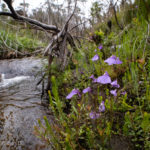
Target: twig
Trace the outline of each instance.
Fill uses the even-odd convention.
[[[69,31],[70,32],[73,30],[77,27],[89,21],[88,19],[87,21],[85,21],[71,28]]]
[[[7,48],[11,50],[15,51],[19,54],[24,55],[24,54],[8,46],[2,37],[1,38],[1,39],[6,47]]]
[[[89,39],[85,37],[79,36],[74,36],[72,37],[84,39],[89,41]]]
[[[126,26],[115,38],[117,38],[123,34],[125,30],[126,30],[132,25],[130,24]]]

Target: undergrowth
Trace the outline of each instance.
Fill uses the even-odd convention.
[[[25,30],[19,30],[20,26],[18,24],[18,28],[16,27],[15,29],[12,27],[7,26],[1,22],[0,33],[0,57],[5,58],[5,55],[9,55],[8,54],[13,52],[16,53],[18,52],[23,53],[28,53],[33,52],[39,48],[43,47],[46,45],[46,41],[45,43],[40,41],[38,37],[32,35],[30,30],[25,32],[23,31]]]
[[[73,70],[70,66],[62,73],[53,74],[51,81],[52,81],[52,91],[49,91],[49,106],[54,116],[54,123],[49,123],[48,119],[44,116],[45,125],[39,123],[39,127],[35,127],[36,134],[54,149],[60,150],[64,149],[69,150],[77,150],[82,149],[91,150],[95,149],[97,150],[114,149],[113,143],[111,142],[116,136],[121,146],[126,142],[129,148],[129,149],[142,150],[146,150],[150,149],[150,54],[149,52],[150,44],[145,42],[145,36],[147,33],[147,24],[139,22],[136,17],[132,22],[131,26],[128,30],[128,32],[123,31],[120,35],[112,33],[107,37],[104,38],[99,48],[92,43],[87,43],[82,46],[79,53],[74,54],[72,60]],[[98,77],[103,77],[107,72],[112,81],[117,80],[117,87],[113,86],[112,82],[107,84],[98,83]],[[119,64],[108,65],[106,59],[112,55],[116,56],[123,62]],[[115,50],[111,45],[113,44],[119,45]],[[101,106],[103,106],[103,111],[100,111]],[[97,82],[93,81],[97,78]],[[120,142],[122,138],[124,142]],[[90,90],[85,89],[89,87]],[[70,93],[70,95],[66,95]]]

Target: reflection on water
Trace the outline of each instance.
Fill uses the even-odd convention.
[[[45,114],[46,116],[46,108],[41,105],[41,98],[40,100],[41,92],[41,86],[37,87],[36,86],[37,81],[39,76],[38,71],[42,70],[42,63],[40,59],[28,58],[23,59],[9,60],[0,61],[0,73],[5,73],[5,78],[0,84],[0,150],[46,150],[48,149],[39,139],[34,136],[33,131],[33,126],[38,124],[36,123],[38,118],[42,119]],[[36,74],[36,79],[35,77]]]

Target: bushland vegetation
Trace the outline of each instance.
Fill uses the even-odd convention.
[[[60,58],[62,52],[53,54],[53,63],[51,64],[51,68],[47,67],[51,87],[47,90],[48,94],[49,102],[48,106],[53,116],[53,123],[50,123],[48,119],[44,116],[45,124],[38,120],[40,126],[35,126],[35,134],[45,142],[45,144],[51,145],[52,149],[79,150],[101,150],[116,149],[146,150],[150,150],[150,50],[150,24],[150,0],[135,0],[134,2],[126,0],[116,1],[110,0],[107,5],[98,1],[92,4],[89,21],[83,23],[82,17],[75,22],[75,18],[70,22],[72,28],[76,23],[78,24],[71,35],[73,37],[77,40],[75,43],[76,47],[74,52],[71,48],[71,46],[66,45],[65,49],[67,48],[67,54]],[[49,43],[47,40],[40,44],[36,40],[43,41],[39,38],[45,35],[39,31],[39,34],[35,41],[35,46],[44,46]],[[34,35],[27,34],[29,30],[24,30],[26,39],[29,40],[32,36],[36,38]],[[58,11],[60,19],[67,18],[67,15],[63,17],[61,11]],[[51,21],[49,19],[42,21],[43,17],[41,18],[34,18],[46,23]],[[62,59],[66,61],[65,66],[61,67]],[[72,1],[67,1],[70,9],[71,8]],[[42,8],[34,12],[36,13],[42,12]],[[60,21],[58,26],[61,27],[63,21]],[[47,1],[50,7],[51,2]],[[80,28],[79,21],[82,24]],[[14,36],[14,34],[10,33],[8,34]],[[68,15],[70,12],[69,8],[68,10]],[[31,51],[31,47],[27,50]]]

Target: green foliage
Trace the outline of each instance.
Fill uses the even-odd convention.
[[[29,54],[29,53],[34,51],[45,46],[46,46],[46,42],[41,42],[37,36],[34,34],[33,36],[33,32],[31,30],[25,29],[27,30],[19,29],[23,27],[22,25],[16,23],[10,19],[4,19],[4,22],[2,18],[2,22],[0,22],[0,57],[3,58],[9,58],[10,55],[12,55],[12,58],[21,56],[24,54]]]
[[[138,8],[136,8],[136,5],[131,5],[133,6],[126,6],[126,8],[124,12],[124,22],[127,24],[131,23],[133,18],[136,18],[137,16],[137,12]]]
[[[134,18],[131,23],[127,31],[123,31],[119,34],[114,31],[107,36],[103,36],[102,46],[103,45],[102,51],[98,49],[97,45],[88,42],[83,44],[78,53],[74,53],[70,65],[63,73],[57,71],[53,72],[52,83],[52,91],[49,91],[50,105],[49,105],[53,113],[56,122],[49,124],[47,119],[45,120],[46,125],[39,123],[39,127],[35,127],[36,131],[37,135],[42,138],[44,137],[44,141],[48,141],[47,144],[51,144],[54,149],[67,149],[71,150],[86,149],[92,150],[93,149],[100,150],[98,149],[104,150],[113,149],[111,141],[116,135],[120,138],[118,139],[124,138],[132,150],[139,150],[143,149],[146,150],[150,149],[150,91],[149,56],[150,56],[148,43],[145,40],[145,35],[147,35],[147,23],[142,21],[138,18]],[[110,84],[105,85],[93,83],[89,77],[93,74],[95,78],[99,77],[105,73],[106,70],[110,76],[112,81],[117,80],[120,86],[117,90],[117,96],[113,96],[110,92],[113,88]],[[66,99],[67,94],[75,88],[81,91],[89,86],[92,88],[92,91],[81,96],[75,95],[70,99]],[[119,59],[123,61],[123,64],[110,66],[103,61],[110,56],[115,54]],[[103,100],[105,103],[105,112],[100,112],[100,116],[96,119],[92,119],[89,114],[92,112],[99,113],[99,106]],[[100,57],[98,60],[93,62],[92,59],[96,54]],[[96,31],[95,34],[101,36],[102,32]],[[113,51],[110,46],[117,45]],[[121,95],[123,91],[127,91],[125,95]]]
[[[18,36],[14,33],[12,33],[8,31],[2,31],[1,29],[0,33],[1,37],[0,36],[1,49],[2,49],[7,46],[11,49],[11,48],[15,50],[22,51],[31,51],[35,50],[35,47],[42,46],[42,43],[37,40],[35,40],[27,36]],[[5,41],[5,45],[4,43]]]
[[[95,31],[95,35],[99,36],[102,40],[104,36],[104,33],[101,29],[100,31]]]
[[[133,113],[127,112],[125,116],[125,122],[123,128],[124,134],[129,137],[130,137],[132,142],[135,144],[135,148],[141,150],[139,149],[143,149],[143,145],[144,145],[144,149],[148,150],[150,147],[149,143],[148,145],[150,138],[149,140],[150,134],[150,114],[149,114],[146,112],[145,112],[141,114],[140,111],[141,110],[135,110],[137,111]]]
[[[136,0],[135,3],[138,8],[138,16],[142,21],[143,19],[149,22],[150,8],[150,1],[148,0]]]

